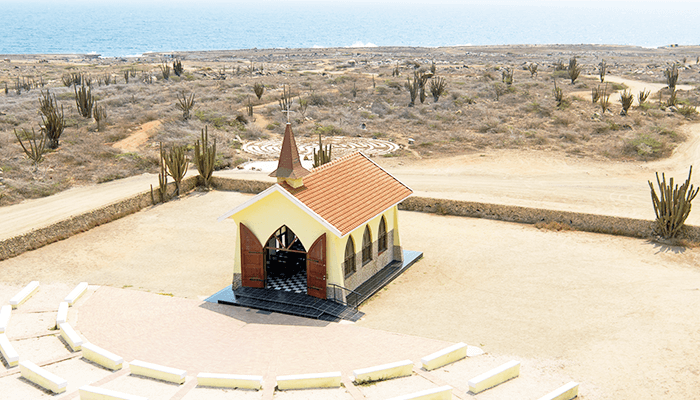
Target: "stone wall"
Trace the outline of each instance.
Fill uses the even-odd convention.
[[[653,237],[654,221],[638,219],[563,211],[494,204],[442,199],[418,197],[410,197],[398,205],[399,210],[414,211],[477,218],[484,218],[518,223],[535,224],[541,222],[556,222],[568,225],[576,230],[591,232],[640,238],[649,238]],[[686,225],[681,233],[680,237],[694,241],[700,241],[700,227]]]
[[[534,224],[541,222],[556,222],[568,225],[576,230],[641,238],[649,238],[653,236],[654,221],[637,219],[505,205],[419,197],[411,197],[398,205],[401,210],[433,213],[437,214],[490,219],[521,223]],[[132,197],[67,219],[0,242],[0,261],[63,239],[136,212],[152,205],[150,188],[142,193]],[[217,177],[212,177],[212,187],[217,190],[227,190],[248,193],[260,193],[274,184],[269,182]],[[679,237],[696,242],[700,242],[700,227],[692,226],[685,226]],[[182,184],[184,192],[189,192],[201,183],[201,178],[197,176],[185,179]],[[174,193],[174,183],[169,183],[169,192]],[[361,258],[357,265],[361,265]]]
[[[132,197],[77,215],[42,228],[36,229],[24,234],[7,239],[0,242],[0,260],[14,257],[23,253],[69,237],[136,212],[153,205],[150,189]],[[182,181],[182,191],[186,193],[197,187],[198,177],[191,177]],[[168,193],[173,195],[175,191],[175,184],[171,182],[168,186]]]
[[[393,250],[394,252],[393,239],[394,231],[392,230],[387,232],[387,249],[380,254],[378,254],[378,242],[374,241],[372,244],[372,260],[363,265],[362,264],[362,249],[355,254],[356,270],[353,274],[345,277],[344,287],[354,290],[363,283],[392,261],[394,260]]]

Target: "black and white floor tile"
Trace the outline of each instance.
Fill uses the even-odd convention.
[[[272,277],[268,276],[267,281],[267,288],[270,289],[279,290],[303,294],[307,294],[307,284],[306,273],[302,271],[293,276],[289,277]]]

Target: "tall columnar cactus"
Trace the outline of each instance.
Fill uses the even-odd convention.
[[[160,171],[158,176],[159,180],[159,186],[158,190],[159,202],[165,202],[167,199],[167,172],[165,164],[165,154],[162,142],[160,142]],[[156,202],[153,190],[153,186],[151,184],[151,196],[152,202],[155,206]]]
[[[319,149],[318,153],[315,148],[313,151],[314,161],[313,167],[315,168],[327,163],[331,161],[331,157],[332,145],[330,144],[324,147],[321,139],[321,135],[319,132]]]
[[[176,186],[176,194],[178,197],[181,193],[181,182],[187,172],[189,160],[185,153],[186,151],[186,146],[172,146],[167,154],[161,146],[161,157],[164,161],[165,165],[167,168],[167,173],[174,179]]]
[[[656,217],[657,233],[664,238],[672,238],[676,236],[684,224],[691,210],[691,203],[700,190],[700,188],[695,189],[690,182],[692,171],[692,165],[689,171],[688,179],[680,186],[674,184],[674,178],[670,178],[668,185],[663,173],[660,181],[658,171],[656,174],[657,183],[659,188],[659,194],[658,196],[651,181],[648,181],[651,191],[651,195]]]
[[[83,84],[80,89],[77,89],[77,86],[74,86],[75,97],[77,108],[80,114],[85,118],[92,118],[92,111],[94,104],[94,99],[92,96],[90,87]]]
[[[210,188],[210,182],[214,168],[216,156],[216,142],[215,138],[213,144],[209,147],[207,126],[201,131],[201,143],[199,139],[195,142],[194,149],[195,164],[206,188]]]

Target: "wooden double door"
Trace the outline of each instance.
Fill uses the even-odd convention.
[[[241,265],[242,285],[246,287],[265,288],[266,284],[265,250],[258,239],[249,228],[240,222],[240,239],[241,247],[240,251],[241,261]],[[322,299],[326,299],[326,235],[325,233],[318,237],[306,253],[307,294]]]

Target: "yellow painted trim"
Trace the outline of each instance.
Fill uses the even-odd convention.
[[[87,342],[82,345],[82,354],[85,359],[96,363],[104,367],[114,371],[122,369],[124,360],[120,357],[91,343]]]
[[[421,359],[423,368],[429,371],[446,365],[462,359],[467,356],[467,350],[468,346],[464,343],[459,343],[429,355]]]
[[[23,361],[19,363],[21,375],[24,378],[54,393],[62,393],[66,391],[67,385],[67,380],[61,378],[56,375],[49,372],[29,361]]]
[[[452,392],[453,388],[450,386],[441,386],[441,387],[429,389],[417,392],[396,397],[389,399],[390,400],[452,400]]]
[[[277,388],[280,390],[305,389],[312,388],[335,388],[340,387],[341,379],[341,372],[333,372],[329,373],[308,374],[298,375],[277,376]]]
[[[68,303],[69,306],[73,306],[74,303],[86,292],[88,287],[88,283],[86,282],[81,282],[74,288],[64,300],[64,301]]]
[[[79,392],[80,400],[147,400],[147,398],[143,397],[119,392],[99,387],[95,387],[87,385],[79,388]]]
[[[539,400],[570,400],[578,396],[579,383],[574,382],[572,381],[552,392],[540,398]]]
[[[160,380],[181,384],[185,382],[186,375],[186,371],[173,368],[145,362],[137,360],[133,360],[129,365],[132,374],[144,376]]]
[[[0,351],[7,364],[11,367],[17,366],[19,362],[19,355],[9,341],[9,340],[4,333],[0,335]]]
[[[208,373],[198,373],[197,378],[198,386],[235,388],[258,390],[262,389],[263,380],[263,376],[243,375],[222,374]]]
[[[81,350],[81,347],[83,343],[82,339],[67,322],[59,324],[60,333],[62,338],[66,341],[73,351],[77,351]]]
[[[39,281],[32,281],[25,287],[13,297],[10,300],[10,304],[14,310],[20,305],[27,301],[30,298],[38,291],[39,287]]]
[[[396,362],[362,369],[353,370],[353,374],[356,382],[361,384],[362,383],[373,382],[408,376],[412,375],[413,367],[413,362],[410,360]]]
[[[513,360],[476,377],[469,380],[468,383],[470,392],[476,394],[519,376],[520,370],[520,362]]]

